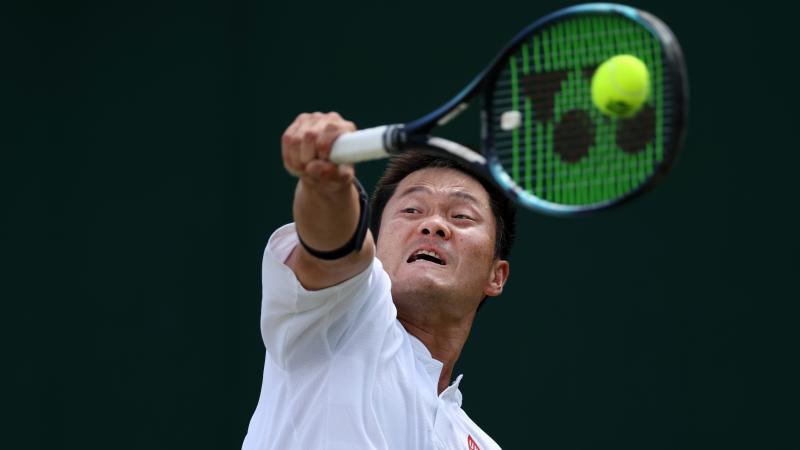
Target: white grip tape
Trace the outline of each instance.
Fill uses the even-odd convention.
[[[336,164],[349,163],[355,163],[363,161],[385,158],[389,156],[384,145],[384,135],[389,126],[380,126],[344,134],[340,136],[334,141],[330,156],[330,161]]]

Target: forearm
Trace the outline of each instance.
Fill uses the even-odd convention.
[[[332,191],[319,189],[314,184],[301,180],[296,189],[293,209],[296,229],[305,244],[315,250],[324,251],[336,250],[352,239],[357,227],[360,214],[360,208],[357,189],[350,182],[342,188]],[[374,243],[370,232],[368,231],[361,249],[339,258],[332,260],[321,259],[312,255],[299,244],[286,262],[306,289],[315,290],[332,286],[352,277],[364,270],[370,263],[374,255]]]
[[[348,242],[355,232],[358,224],[360,209],[358,198],[358,192],[352,184],[346,184],[335,188],[323,187],[319,183],[304,177],[299,180],[296,188],[293,207],[293,214],[298,234],[308,246],[316,250],[327,251],[338,249]]]
[[[282,136],[282,158],[287,171],[299,178],[294,197],[293,214],[297,233],[308,247],[317,251],[326,252],[339,249],[352,239],[357,228],[360,216],[359,191],[353,186],[354,170],[352,166],[332,164],[328,159],[333,141],[342,133],[355,130],[355,125],[335,113],[300,114]],[[322,289],[339,283],[363,271],[370,263],[374,255],[374,243],[368,231],[361,249],[332,260],[315,257],[301,245],[297,246],[286,261],[304,287],[308,289]]]

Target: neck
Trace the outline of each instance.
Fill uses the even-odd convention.
[[[430,321],[430,317],[415,317],[403,315],[398,311],[398,319],[407,331],[421,341],[430,352],[433,358],[441,362],[443,366],[439,379],[437,390],[439,394],[448,387],[454,366],[460,355],[471,329],[475,314],[475,311],[460,321],[447,324],[437,323]]]

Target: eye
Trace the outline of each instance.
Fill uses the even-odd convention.
[[[416,208],[412,207],[406,207],[408,208],[403,208],[401,212],[405,213],[410,214],[418,213],[420,211]]]
[[[456,214],[452,217],[455,219],[464,220],[473,220],[472,217],[469,216],[465,214]]]

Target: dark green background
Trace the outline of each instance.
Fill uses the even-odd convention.
[[[283,172],[279,156],[279,134],[299,111],[337,110],[363,127],[412,119],[452,96],[525,24],[568,3],[551,1],[301,3],[222,0],[171,2],[4,2],[0,10],[2,132],[0,138],[3,360],[3,449],[238,449],[259,394],[264,351],[259,336],[260,258],[270,232],[290,219],[293,180]],[[634,3],[665,19],[682,41],[690,74],[692,102],[689,138],[675,171],[655,191],[625,207],[584,219],[556,219],[521,211],[508,292],[482,310],[458,366],[468,413],[506,449],[797,449],[797,294],[792,277],[797,271],[796,168],[799,164],[793,99],[796,82],[790,44],[796,28],[786,11],[759,9],[778,2],[730,3],[655,1]],[[360,166],[360,178],[371,188],[384,163]],[[455,134],[472,145],[469,124]]]

